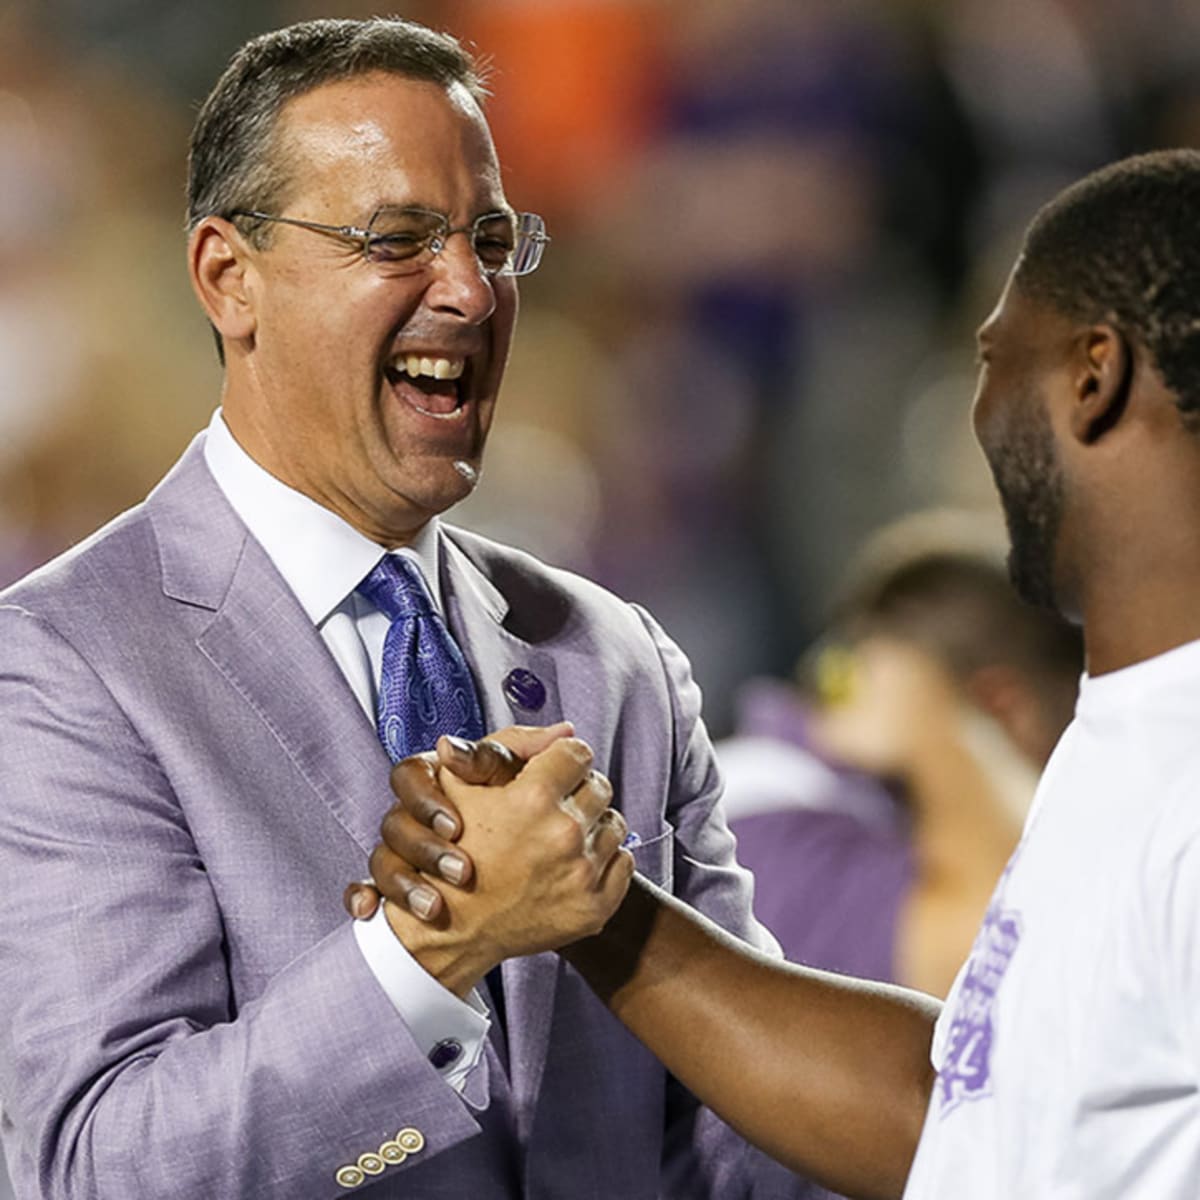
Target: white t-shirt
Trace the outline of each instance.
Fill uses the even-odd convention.
[[[933,1061],[939,1074],[905,1195],[906,1200],[1069,1200],[1194,1200],[1200,1192],[1200,641],[1122,670],[1083,681],[1075,718],[1049,762],[1019,846],[1000,880],[968,961],[957,977],[934,1036]]]

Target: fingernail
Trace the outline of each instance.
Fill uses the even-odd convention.
[[[363,919],[367,917],[369,908],[367,897],[360,893],[356,893],[351,898],[351,908],[353,916],[357,919]]]
[[[474,749],[473,743],[461,737],[454,735],[446,735],[446,739],[456,752],[462,755],[470,755]]]
[[[439,858],[437,863],[438,871],[443,877],[456,884],[461,883],[465,875],[465,862],[458,856],[447,852]]]
[[[408,906],[419,918],[428,919],[437,901],[437,894],[430,889],[420,886],[415,886],[408,894]]]
[[[629,831],[621,844],[623,848],[630,849],[641,844],[641,839],[639,834],[635,831]]]
[[[433,830],[441,837],[448,840],[452,839],[457,834],[457,826],[453,819],[443,811],[438,811],[432,819]]]

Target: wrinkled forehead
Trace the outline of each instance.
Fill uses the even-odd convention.
[[[478,103],[461,83],[448,85],[396,75],[375,73],[322,85],[289,101],[279,116],[274,149],[294,183],[305,179],[337,185],[373,184],[383,188],[379,201],[434,203],[434,194],[420,195],[421,189],[467,191],[501,201],[500,170],[490,130]],[[392,196],[387,190],[397,180],[409,185]]]

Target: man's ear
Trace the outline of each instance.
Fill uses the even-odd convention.
[[[188,245],[189,272],[193,289],[214,328],[226,342],[251,337],[256,330],[256,317],[246,277],[250,269],[247,244],[234,225],[223,218],[211,216],[203,219],[192,232]]]
[[[1081,335],[1078,345],[1078,360],[1074,379],[1075,394],[1071,417],[1071,429],[1076,439],[1085,444],[1095,443],[1118,423],[1128,403],[1132,380],[1133,358],[1128,340],[1114,324],[1102,323],[1090,327]]]

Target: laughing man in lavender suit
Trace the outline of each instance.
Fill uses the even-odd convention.
[[[547,947],[543,930],[516,922],[508,901],[532,888],[582,934],[599,928],[629,882],[624,824],[582,741],[527,731],[523,756],[548,745],[540,798],[517,833],[498,831],[469,847],[492,896],[476,928],[437,927],[387,905],[372,922],[350,923],[338,902],[345,879],[363,876],[389,802],[389,762],[447,735],[569,718],[617,789],[639,869],[747,939],[763,943],[718,805],[719,785],[685,659],[647,615],[585,582],[436,520],[475,483],[516,316],[516,277],[536,267],[546,239],[539,219],[507,206],[472,64],[454,40],[401,20],[311,22],[257,39],[238,53],[199,115],[191,149],[189,269],[226,363],[222,409],[146,502],[7,592],[0,608],[0,1013],[0,1128],[20,1197],[321,1197],[353,1192],[411,1197],[725,1197],[798,1191],[675,1084]]]

